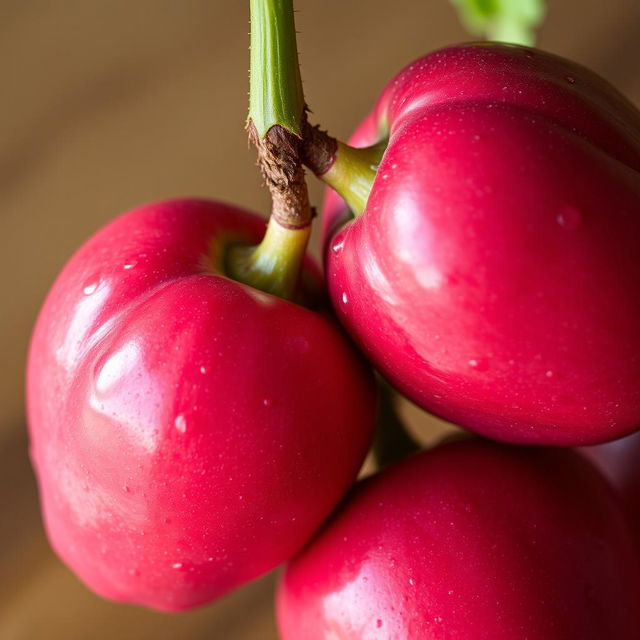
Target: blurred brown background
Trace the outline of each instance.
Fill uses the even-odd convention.
[[[1,640],[79,639],[276,639],[272,608],[273,576],[269,576],[198,612],[169,616],[103,602],[86,590],[51,553],[42,532],[34,483],[27,456],[23,400],[24,363],[29,335],[42,299],[65,259],[95,230],[117,213],[147,201],[177,195],[214,196],[268,213],[268,207],[243,130],[248,90],[248,2],[244,0],[0,0],[0,78],[2,89],[2,117],[0,121],[0,356],[0,636]],[[306,96],[315,118],[340,137],[346,137],[391,75],[425,51],[467,38],[446,0],[299,0],[297,17]],[[594,68],[640,104],[640,3],[636,0],[552,0],[539,45]],[[426,440],[440,427],[411,407],[404,407],[414,429]],[[319,202],[320,188],[312,186],[313,200]]]

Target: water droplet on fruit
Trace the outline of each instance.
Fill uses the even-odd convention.
[[[551,378],[553,375],[553,371],[549,370],[547,371],[546,371],[545,375],[547,378]]]
[[[135,260],[131,260],[123,266],[123,269],[128,270],[133,268],[137,265],[137,261]]]
[[[346,292],[343,292],[342,295],[342,302],[344,305],[348,304],[348,297]]]
[[[270,407],[272,404],[272,400],[269,398],[264,398],[263,401],[263,405],[266,407]]]
[[[340,253],[342,250],[344,246],[344,240],[342,240],[331,246],[334,253]]]
[[[409,580],[409,584],[412,586],[416,585],[415,584],[414,580],[411,577]]]
[[[98,282],[97,281],[93,281],[88,284],[85,285],[83,289],[83,293],[88,296],[89,295],[93,294],[96,290],[98,286]]]
[[[177,562],[172,565],[172,568],[178,570],[182,568],[183,566],[183,564],[179,562]]]
[[[204,374],[208,371],[207,370],[205,366],[200,366],[200,370],[199,368],[201,374]]]
[[[575,84],[575,78],[571,76],[566,76],[565,79],[569,84]]]
[[[175,428],[181,433],[185,433],[186,431],[186,420],[184,414],[178,414],[175,419],[174,422]]]
[[[582,213],[575,207],[567,205],[559,211],[556,219],[559,225],[564,228],[570,230],[575,230],[581,225],[582,219]]]
[[[433,621],[438,624],[442,623],[442,617],[438,616],[437,616],[433,618]]]
[[[476,368],[478,367],[478,361],[474,359],[470,359],[468,362],[469,366]]]
[[[124,485],[123,487],[123,491],[127,493],[130,493],[131,491],[130,487],[128,485]]]

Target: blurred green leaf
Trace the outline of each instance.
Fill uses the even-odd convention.
[[[536,38],[536,29],[544,19],[545,13],[545,0],[451,0],[458,12],[462,22],[473,35],[499,41],[534,46]]]

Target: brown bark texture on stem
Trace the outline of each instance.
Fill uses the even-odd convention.
[[[303,125],[302,158],[305,165],[317,176],[321,176],[330,169],[335,161],[337,146],[337,140],[320,129],[319,125],[310,125],[305,118]]]
[[[312,216],[302,160],[302,140],[297,136],[280,125],[274,125],[269,129],[264,137],[260,138],[252,121],[249,121],[247,127],[249,139],[256,148],[258,153],[257,164],[272,196],[272,217],[285,228],[301,228],[310,224]]]

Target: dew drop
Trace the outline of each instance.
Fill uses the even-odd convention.
[[[88,296],[92,294],[96,291],[98,284],[98,283],[94,281],[84,286],[83,291],[84,294]]]
[[[342,240],[331,246],[332,247],[332,251],[337,254],[341,252],[344,246],[344,240]]]
[[[556,219],[559,225],[564,228],[570,230],[575,230],[582,224],[582,213],[575,207],[567,205],[558,212]]]
[[[414,586],[414,584],[415,584],[413,579],[411,577],[409,580],[409,584],[412,586]]]
[[[342,303],[346,305],[347,303],[348,305],[348,297],[346,292],[343,292],[342,295]]]
[[[128,485],[124,485],[123,487],[123,491],[127,493],[130,493],[131,491],[130,487]]]
[[[272,404],[272,400],[269,398],[264,398],[263,401],[263,405],[266,407],[270,407]]]
[[[565,79],[569,84],[575,84],[575,78],[571,76],[566,76]]]
[[[124,265],[123,264],[123,269],[128,270],[133,268],[137,265],[137,261],[136,260],[132,260],[130,261]]]
[[[201,374],[205,374],[207,371],[206,367],[201,365],[199,369]]]
[[[178,570],[182,568],[183,566],[183,564],[179,562],[175,562],[177,563],[172,564],[172,568]]]
[[[551,378],[554,374],[553,375],[553,371],[549,370],[545,372],[545,374],[547,378]]]
[[[185,433],[186,431],[186,420],[184,414],[183,415],[182,413],[177,415],[174,421],[175,428],[181,433]]]
[[[472,368],[477,368],[478,364],[478,361],[474,359],[470,359],[468,362],[469,366],[474,367]]]

